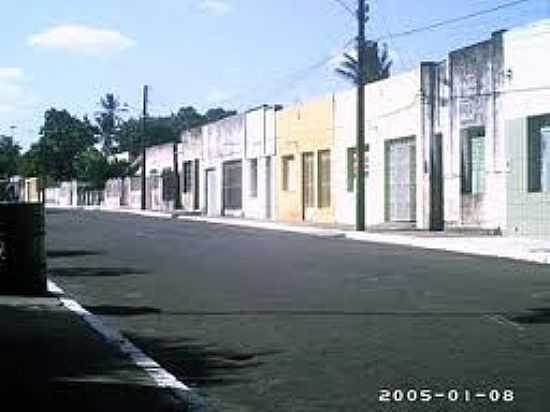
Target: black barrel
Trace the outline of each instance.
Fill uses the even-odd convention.
[[[0,293],[7,294],[41,295],[46,293],[47,289],[46,262],[45,237],[45,216],[43,204],[38,203],[0,203]]]

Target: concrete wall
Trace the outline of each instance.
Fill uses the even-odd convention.
[[[243,211],[234,211],[224,210],[223,203],[223,163],[229,161],[242,161],[244,154],[245,124],[245,115],[239,114],[202,127],[203,143],[203,150],[200,181],[201,194],[200,198],[201,210],[206,210],[207,203],[206,192],[207,187],[206,182],[206,171],[210,169],[215,172],[217,184],[217,210],[214,211],[213,215],[232,214],[241,215]]]
[[[174,210],[174,201],[164,201],[162,197],[163,189],[163,181],[161,177],[164,170],[174,171],[174,143],[168,143],[163,145],[153,146],[146,149],[146,162],[147,192],[146,203],[148,209],[163,211]]]
[[[322,208],[316,207],[304,211],[302,183],[303,176],[302,163],[302,154],[308,152],[314,152],[314,199],[318,199],[317,183],[318,175],[318,151],[323,150],[331,150],[331,169],[334,162],[333,158],[334,130],[334,96],[330,95],[306,103],[293,106],[276,112],[276,194],[277,201],[276,212],[276,218],[283,221],[302,221],[303,219],[314,222],[327,223],[334,222],[334,211],[335,197],[331,181],[331,206]],[[295,166],[294,171],[295,191],[282,191],[282,163],[284,156],[294,155]]]
[[[181,178],[181,182],[180,186],[182,193],[182,209],[188,211],[195,211],[195,192],[199,191],[199,202],[201,197],[203,194],[200,185],[196,188],[195,181],[195,167],[194,163],[197,159],[199,162],[199,181],[202,174],[200,171],[200,165],[203,161],[203,128],[199,127],[182,133],[181,140],[181,160],[179,166],[179,171]],[[183,167],[183,163],[189,161],[193,162],[192,173],[192,185],[189,192],[184,193],[183,176],[184,178]]]
[[[123,189],[124,179],[109,179],[105,185],[105,190],[104,205],[108,208],[121,208],[121,200]]]
[[[146,176],[150,176],[155,170],[159,176],[163,170],[168,169],[173,170],[174,166],[173,155],[173,144],[171,143],[161,145],[149,147],[146,150]]]
[[[421,133],[420,69],[386,79],[366,86],[366,142],[369,146],[368,157],[368,173],[366,177],[366,224],[372,226],[386,222],[386,206],[387,202],[385,152],[387,142],[411,136],[417,138]],[[356,193],[347,191],[347,149],[356,147],[356,105],[357,93],[355,88],[335,95],[335,125],[332,176],[335,205],[335,218],[338,223],[347,224],[355,224]],[[419,205],[416,219],[419,227],[426,226],[422,206],[424,202],[422,191],[423,179],[422,173],[417,173],[417,205]],[[424,159],[422,150],[417,150],[417,165],[422,165]],[[419,140],[416,148],[423,148]]]
[[[449,133],[445,137],[444,153],[445,175],[445,219],[447,227],[458,226],[462,227],[501,228],[506,225],[506,210],[503,206],[506,202],[505,155],[503,113],[503,101],[501,93],[504,82],[504,57],[502,39],[502,33],[494,33],[491,39],[450,53],[448,63],[449,67],[450,105],[449,113],[450,117]],[[461,146],[465,129],[482,126],[485,130],[485,189],[483,193],[475,194],[462,194],[462,173]]]
[[[550,20],[547,19],[527,26],[511,30],[504,34],[505,76],[505,87],[504,114],[506,122],[507,224],[504,234],[542,238],[550,238],[550,192],[528,192],[528,155],[527,151],[528,117],[550,113],[550,75],[548,71],[548,63],[550,59]]]
[[[275,198],[275,162],[273,158],[275,154],[275,108],[266,106],[261,107],[246,112],[245,153],[243,161],[243,211],[245,217],[260,219],[269,219],[274,216]],[[255,196],[251,196],[251,168],[252,158],[257,162],[257,192]]]

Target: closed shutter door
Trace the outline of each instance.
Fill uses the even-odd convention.
[[[223,182],[224,204],[223,202],[224,209],[233,210],[238,210],[242,208],[242,161],[236,161],[234,162],[228,162],[223,165]]]

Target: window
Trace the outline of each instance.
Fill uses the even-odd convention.
[[[186,161],[183,165],[183,192],[186,193],[190,193],[192,190],[192,172],[193,162],[191,161]]]
[[[250,186],[250,191],[249,193],[250,197],[257,197],[258,185],[258,160],[256,159],[251,159],[249,163],[250,167],[250,183],[249,188]]]
[[[303,197],[304,207],[309,208],[315,207],[315,198],[314,175],[314,153],[303,153]]]
[[[223,168],[223,194],[224,208],[226,209],[237,210],[242,208],[242,161],[232,161],[224,163]]]
[[[528,192],[546,192],[550,191],[550,115],[545,115],[528,118]]]
[[[294,155],[289,155],[291,156],[286,156],[282,158],[282,190],[291,192],[295,190],[295,164]]]
[[[330,177],[331,171],[330,154],[330,150],[318,151],[318,203],[320,208],[326,207],[330,207],[331,201],[331,191],[330,184],[331,180]]]
[[[462,193],[467,194],[477,194],[484,193],[485,189],[485,129],[477,127],[468,129],[462,130],[462,147],[461,151],[462,163]]]
[[[357,167],[357,151],[355,147],[347,148],[347,192],[355,192],[356,188],[356,183],[357,173],[356,175]],[[365,161],[364,159],[365,167],[365,176],[368,176],[369,170],[369,146],[368,143],[365,147]]]

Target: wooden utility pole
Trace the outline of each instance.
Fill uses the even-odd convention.
[[[142,139],[141,143],[142,155],[141,185],[141,209],[144,210],[146,209],[146,141],[146,120],[148,109],[148,98],[149,86],[144,84],[143,91],[143,103],[142,126]]]
[[[368,10],[365,0],[358,0],[358,8],[357,12],[358,26],[357,48],[358,56],[357,102],[357,133],[356,152],[357,158],[356,219],[356,231],[365,231],[365,134],[365,65],[366,67],[365,54],[366,41],[365,36],[365,27],[367,20],[366,14]]]

